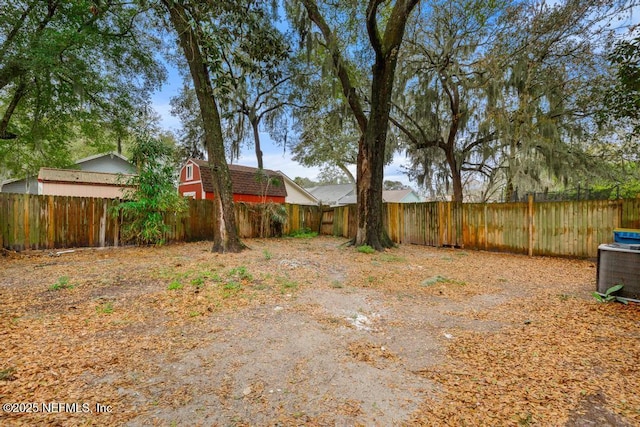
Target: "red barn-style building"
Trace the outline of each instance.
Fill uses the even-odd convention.
[[[260,203],[265,202],[284,203],[287,193],[282,176],[274,171],[263,169],[263,173],[270,178],[270,185],[259,179],[259,169],[247,166],[233,165],[228,165],[231,177],[234,202]],[[213,200],[213,178],[207,161],[194,159],[189,159],[180,171],[179,186],[179,193],[185,197],[191,197],[198,200],[204,199]],[[277,180],[278,184],[273,183]]]

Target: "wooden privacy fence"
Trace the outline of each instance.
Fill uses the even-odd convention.
[[[120,243],[120,225],[118,219],[113,217],[111,210],[119,201],[111,199],[85,198],[58,196],[40,196],[24,194],[12,194],[0,193],[0,247],[13,250],[83,247],[93,247],[116,246]],[[187,241],[212,240],[217,220],[214,202],[206,200],[189,200],[187,213],[180,215],[172,215],[164,219],[170,228],[164,237],[166,241]],[[273,224],[267,229],[267,237],[277,232],[288,233],[300,229],[309,228],[315,230],[319,230],[320,212],[319,207],[315,206],[285,205],[289,222],[278,228]],[[235,203],[239,235],[244,238],[259,236],[261,227],[260,212],[252,205],[241,203]]]
[[[640,199],[554,202],[534,202],[531,198],[528,203],[505,203],[471,204],[443,202],[413,203],[409,204],[389,203],[384,205],[384,224],[393,242],[433,246],[450,246],[493,251],[502,251],[535,255],[596,257],[599,244],[613,242],[613,228],[640,228]],[[338,207],[323,213],[322,232],[352,238],[356,235],[356,205]]]
[[[539,255],[596,257],[598,244],[612,242],[614,228],[640,228],[640,199],[592,201],[534,202],[530,199],[528,203],[482,204],[465,204],[449,202],[435,202],[406,204],[390,203],[384,205],[384,223],[390,236],[395,242],[433,246],[451,246],[475,249]],[[119,223],[111,214],[110,210],[118,201],[109,199],[79,198],[55,196],[41,196],[0,193],[0,247],[13,250],[80,247],[110,246],[119,244]],[[356,205],[327,208],[286,204],[288,221],[279,228],[271,224],[267,235],[286,234],[305,228],[331,235],[354,237],[356,232]],[[169,228],[164,240],[171,241],[212,240],[216,223],[215,206],[212,202],[189,200],[189,208],[185,215],[166,217]],[[244,238],[260,236],[260,214],[255,206],[239,203],[235,205],[239,235]]]

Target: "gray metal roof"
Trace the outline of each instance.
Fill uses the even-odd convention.
[[[342,184],[322,185],[310,188],[306,190],[319,200],[322,204],[331,206],[345,204],[354,203],[356,202],[344,202],[345,197],[352,195],[355,199],[355,185],[348,183],[350,184]]]

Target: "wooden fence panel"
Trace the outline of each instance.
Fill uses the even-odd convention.
[[[464,247],[463,234],[463,204],[459,202],[447,202],[447,210],[449,217],[447,231],[447,241],[442,245],[457,247]]]
[[[349,225],[348,220],[348,206],[342,206],[334,208],[333,212],[333,225],[331,234],[335,236],[341,236],[346,237],[348,234],[348,229]]]
[[[284,225],[283,232],[285,234],[289,234],[295,231],[304,230],[306,229],[317,232],[321,234],[322,210],[320,206],[304,205],[286,204],[285,207],[287,211],[287,221]]]
[[[625,228],[640,229],[640,197],[635,199],[626,199],[622,201],[622,206],[620,227]]]
[[[482,250],[487,250],[487,226],[486,219],[487,205],[485,204],[470,203],[463,206],[462,222],[463,224],[463,239],[464,247],[470,249]]]
[[[397,243],[404,243],[406,240],[404,226],[404,218],[403,205],[399,203],[387,203],[383,205],[383,224],[391,240]]]
[[[305,212],[302,206],[297,205],[293,205],[287,204],[285,207],[287,212],[287,216],[288,220],[284,227],[283,234],[289,234],[293,230],[301,230],[304,226],[304,214]]]
[[[348,221],[345,222],[345,211],[348,212],[347,207],[337,207],[333,209],[333,214],[327,215],[324,222],[329,223],[329,217],[332,221],[331,233],[327,233],[334,236],[343,236],[344,232],[348,232]]]
[[[533,255],[556,255],[582,257],[597,257],[597,247],[603,243],[609,243],[613,241],[613,229],[619,227],[622,207],[622,203],[618,201],[600,200],[602,201],[543,202],[535,204],[534,215],[534,221],[535,227]]]
[[[508,251],[518,253],[527,253],[529,249],[529,228],[528,205],[524,203],[508,203],[504,204],[466,204],[462,206],[462,237],[463,247],[471,249],[481,250]]]
[[[320,230],[320,234],[325,235],[334,235],[334,218],[336,214],[334,209],[324,208],[322,212],[322,216]]]
[[[321,234],[345,237],[348,238],[354,238],[357,231],[357,212],[356,205],[347,205],[330,208],[324,208],[322,219]]]
[[[184,239],[187,241],[192,241],[213,240],[215,227],[217,226],[217,208],[213,201],[207,200],[197,200],[189,199],[188,213],[182,216]]]
[[[357,232],[357,205],[349,205],[347,212],[347,218],[348,228],[347,232],[343,234],[343,237],[346,237],[350,239],[355,239]]]
[[[428,225],[427,205],[423,203],[413,203],[402,205],[400,230],[402,234],[399,243],[405,243],[423,245],[427,245],[427,237],[426,239]]]

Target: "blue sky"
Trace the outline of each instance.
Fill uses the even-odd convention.
[[[281,171],[292,179],[296,177],[304,177],[315,180],[320,170],[319,168],[303,166],[291,159],[290,153],[284,152],[282,146],[275,145],[267,133],[261,132],[264,168]],[[181,126],[178,118],[171,115],[170,99],[178,94],[182,86],[182,78],[173,66],[165,63],[168,69],[168,79],[160,91],[156,92],[152,98],[153,107],[161,117],[161,125],[164,129],[173,131],[177,133]],[[403,174],[401,166],[406,162],[404,156],[396,154],[393,163],[385,168],[385,180],[401,181],[406,185],[411,185],[407,177]],[[242,150],[240,159],[235,164],[258,167],[253,147],[246,147]],[[355,177],[356,174],[355,165],[350,169]]]

